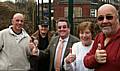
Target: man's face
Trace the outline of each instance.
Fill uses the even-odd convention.
[[[45,37],[49,29],[48,30],[48,25],[39,25],[39,30],[42,37]]]
[[[97,17],[98,24],[105,35],[109,36],[110,35],[114,33],[115,32],[117,31],[115,30],[117,27],[117,17],[114,10],[111,8],[109,8],[105,7],[107,8],[103,8],[99,10],[98,11],[98,19]]]
[[[61,21],[57,23],[57,29],[58,33],[61,38],[66,38],[70,32],[70,28],[68,27],[67,22],[63,22],[65,21],[61,22]]]
[[[22,27],[23,29],[24,22],[24,18],[22,14],[17,14],[13,17],[12,22],[13,26],[13,30],[16,32],[19,31],[17,32],[21,31]]]

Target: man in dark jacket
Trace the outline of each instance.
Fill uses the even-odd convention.
[[[39,28],[34,34],[33,33],[31,37],[33,37],[34,41],[36,39],[38,41],[37,46],[39,50],[43,50],[46,49],[52,36],[52,34],[49,30],[49,28],[48,23],[41,23],[41,25],[38,25],[38,29]],[[41,59],[36,59],[35,56],[31,56],[31,59],[30,60],[32,69],[30,70],[35,71],[49,71],[49,60],[44,60],[46,59],[40,60]]]

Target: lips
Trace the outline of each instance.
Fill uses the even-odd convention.
[[[88,42],[89,38],[83,38],[82,40],[86,42],[87,40]]]
[[[17,26],[17,29],[21,29],[23,27],[21,26]]]
[[[66,32],[60,32],[61,36],[62,35]]]
[[[20,24],[16,26],[19,28],[22,28],[24,26]]]
[[[101,27],[113,26],[112,25],[111,23],[101,23]]]
[[[65,33],[66,31],[65,30],[61,30],[60,33]]]
[[[103,30],[103,28],[106,29],[111,27],[112,25],[108,23],[104,23],[106,24],[101,24],[100,26]]]
[[[42,33],[42,35],[46,35],[46,33]]]

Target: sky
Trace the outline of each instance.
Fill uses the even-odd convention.
[[[11,1],[15,2],[15,0],[0,0],[2,2],[7,1]],[[49,0],[43,0],[44,4],[45,3],[49,2]],[[39,0],[40,4],[42,0]],[[35,1],[38,2],[38,0]],[[53,2],[53,0],[50,1]]]
[[[0,0],[2,2],[7,1],[11,1],[15,2],[15,0]]]

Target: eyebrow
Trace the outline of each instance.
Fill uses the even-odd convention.
[[[24,22],[24,20],[15,19],[17,20],[14,21],[19,21]]]

